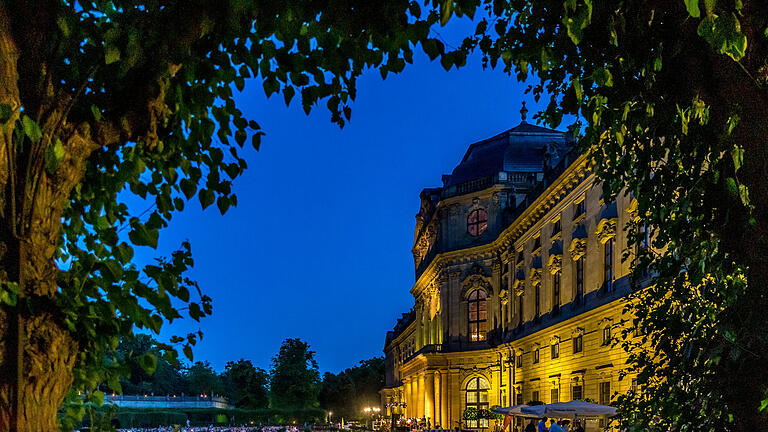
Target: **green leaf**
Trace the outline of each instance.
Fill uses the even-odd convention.
[[[746,185],[740,184],[739,187],[739,196],[743,205],[748,207],[750,203],[748,188]]]
[[[219,196],[217,200],[217,206],[219,209],[221,214],[224,215],[229,208],[230,206],[230,201],[227,197],[223,196]]]
[[[183,349],[183,351],[188,360],[191,362],[193,361],[193,354],[192,349],[190,345],[185,345]]]
[[[145,353],[138,357],[138,363],[141,368],[149,375],[154,374],[157,366],[157,359],[155,355],[151,353]]]
[[[610,71],[606,68],[602,67],[597,69],[593,72],[592,77],[593,81],[599,86],[604,87],[612,87],[613,85],[612,75]]]
[[[39,141],[42,137],[42,132],[36,122],[25,114],[22,118],[22,123],[25,135],[32,141],[35,142]]]
[[[98,107],[95,105],[91,105],[90,109],[93,116],[96,121],[101,121],[102,117],[102,114]]]
[[[91,400],[94,404],[98,406],[102,406],[104,402],[104,393],[101,391],[97,390],[92,392],[91,396]]]
[[[453,0],[443,0],[440,6],[441,18],[441,25],[444,26],[448,23],[453,13],[454,3],[453,5]]]
[[[49,174],[53,174],[57,171],[61,161],[64,155],[64,150],[63,145],[60,139],[56,138],[54,144],[48,147],[46,151],[45,160],[45,166],[46,170]]]
[[[149,229],[143,224],[137,222],[132,225],[132,229],[129,233],[129,238],[135,245],[144,246],[149,246],[153,248],[157,248],[158,237],[158,233],[157,229]]]
[[[685,5],[688,12],[691,17],[698,18],[702,15],[701,14],[699,7],[699,0],[684,0]]]
[[[286,86],[283,91],[284,98],[286,106],[289,106],[291,101],[295,94],[295,89],[291,86]]]
[[[120,52],[117,47],[110,43],[105,46],[105,64],[111,64],[116,62],[120,60]]]
[[[187,199],[191,199],[195,194],[197,190],[197,184],[189,179],[182,179],[180,182],[180,187],[182,191]]]
[[[728,135],[731,135],[733,131],[738,125],[740,121],[740,117],[736,114],[735,114],[731,116],[730,116],[727,123],[728,129]]]
[[[731,155],[733,160],[735,171],[739,170],[743,164],[744,155],[744,151],[743,147],[739,146],[735,146],[731,151]]]
[[[574,90],[575,96],[579,104],[581,104],[583,100],[583,89],[579,79],[577,78],[573,78],[572,81],[572,86]]]
[[[736,181],[733,177],[729,177],[727,179],[726,177],[726,182],[729,192],[733,195],[738,197],[739,193],[738,187]]]
[[[214,193],[209,189],[201,189],[198,195],[202,208],[204,209],[214,203],[215,197]]]

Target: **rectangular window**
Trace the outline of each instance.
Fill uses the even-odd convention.
[[[559,347],[559,343],[556,343],[551,345],[551,358],[554,359],[555,359],[559,358],[559,354],[560,350]]]
[[[574,385],[572,388],[572,400],[582,400],[583,398],[583,387],[580,385]]]
[[[539,363],[540,356],[540,352],[539,348],[536,348],[533,352],[533,363],[535,364]]]
[[[613,287],[613,259],[614,239],[609,239],[604,245],[604,285],[607,290],[611,291]]]
[[[554,221],[552,231],[552,236],[553,236],[561,232],[561,219],[556,219],[558,220]]]
[[[559,389],[555,388],[552,388],[551,391],[551,403],[558,403],[559,401]]]
[[[560,296],[561,276],[560,272],[556,272],[552,277],[553,287],[553,311],[558,311],[560,306]]]
[[[540,291],[541,291],[540,284],[536,283],[534,287],[535,295],[535,303],[534,308],[535,306],[535,318],[538,318],[540,315],[540,302],[541,304]]]
[[[574,219],[575,219],[582,215],[586,212],[586,208],[585,201],[583,198],[582,200],[576,203],[574,209]]]
[[[583,335],[579,335],[574,337],[573,338],[573,352],[574,354],[582,352],[583,348]]]
[[[522,390],[518,388],[518,392],[516,396],[516,400],[515,404],[523,404],[523,397]]]
[[[584,292],[584,258],[583,256],[576,260],[575,265],[576,266],[575,273],[575,290],[574,297],[577,304],[581,302]]]
[[[604,345],[610,345],[612,341],[611,330],[611,326],[607,326],[603,328],[602,343]]]
[[[637,392],[638,390],[637,383],[637,379],[635,378],[631,380],[631,389],[633,392]]]
[[[607,405],[611,402],[611,397],[610,382],[606,381],[599,384],[599,403],[603,405]]]
[[[522,354],[518,354],[516,357],[516,367],[518,368],[522,368],[523,364],[523,358]]]
[[[523,316],[524,310],[524,295],[519,295],[518,298],[519,319],[519,324],[523,324],[524,320],[524,314]]]
[[[539,392],[540,391],[533,391],[532,394],[532,401],[540,401]]]

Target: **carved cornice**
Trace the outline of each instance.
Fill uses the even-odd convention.
[[[571,242],[569,248],[569,252],[573,261],[575,261],[582,257],[586,254],[587,246],[587,239],[583,238],[582,239],[578,238],[574,238]]]
[[[598,222],[596,231],[597,237],[600,243],[604,244],[616,236],[617,218],[606,218],[608,219],[603,219]]]
[[[553,275],[561,271],[562,269],[562,254],[551,254],[548,260],[547,265],[549,272]]]

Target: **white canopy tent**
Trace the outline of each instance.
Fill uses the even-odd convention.
[[[523,405],[519,408],[521,413],[538,417],[570,418],[581,417],[611,417],[616,415],[617,409],[614,407],[577,400],[567,402],[530,406]]]

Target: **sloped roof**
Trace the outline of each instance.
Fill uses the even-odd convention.
[[[529,124],[524,121],[517,126],[488,139],[472,144],[467,151],[459,165],[455,168],[450,176],[444,176],[445,187],[461,184],[472,180],[495,175],[501,171],[524,173],[543,172],[546,152],[553,149],[559,156],[567,152],[568,144],[566,133]]]

